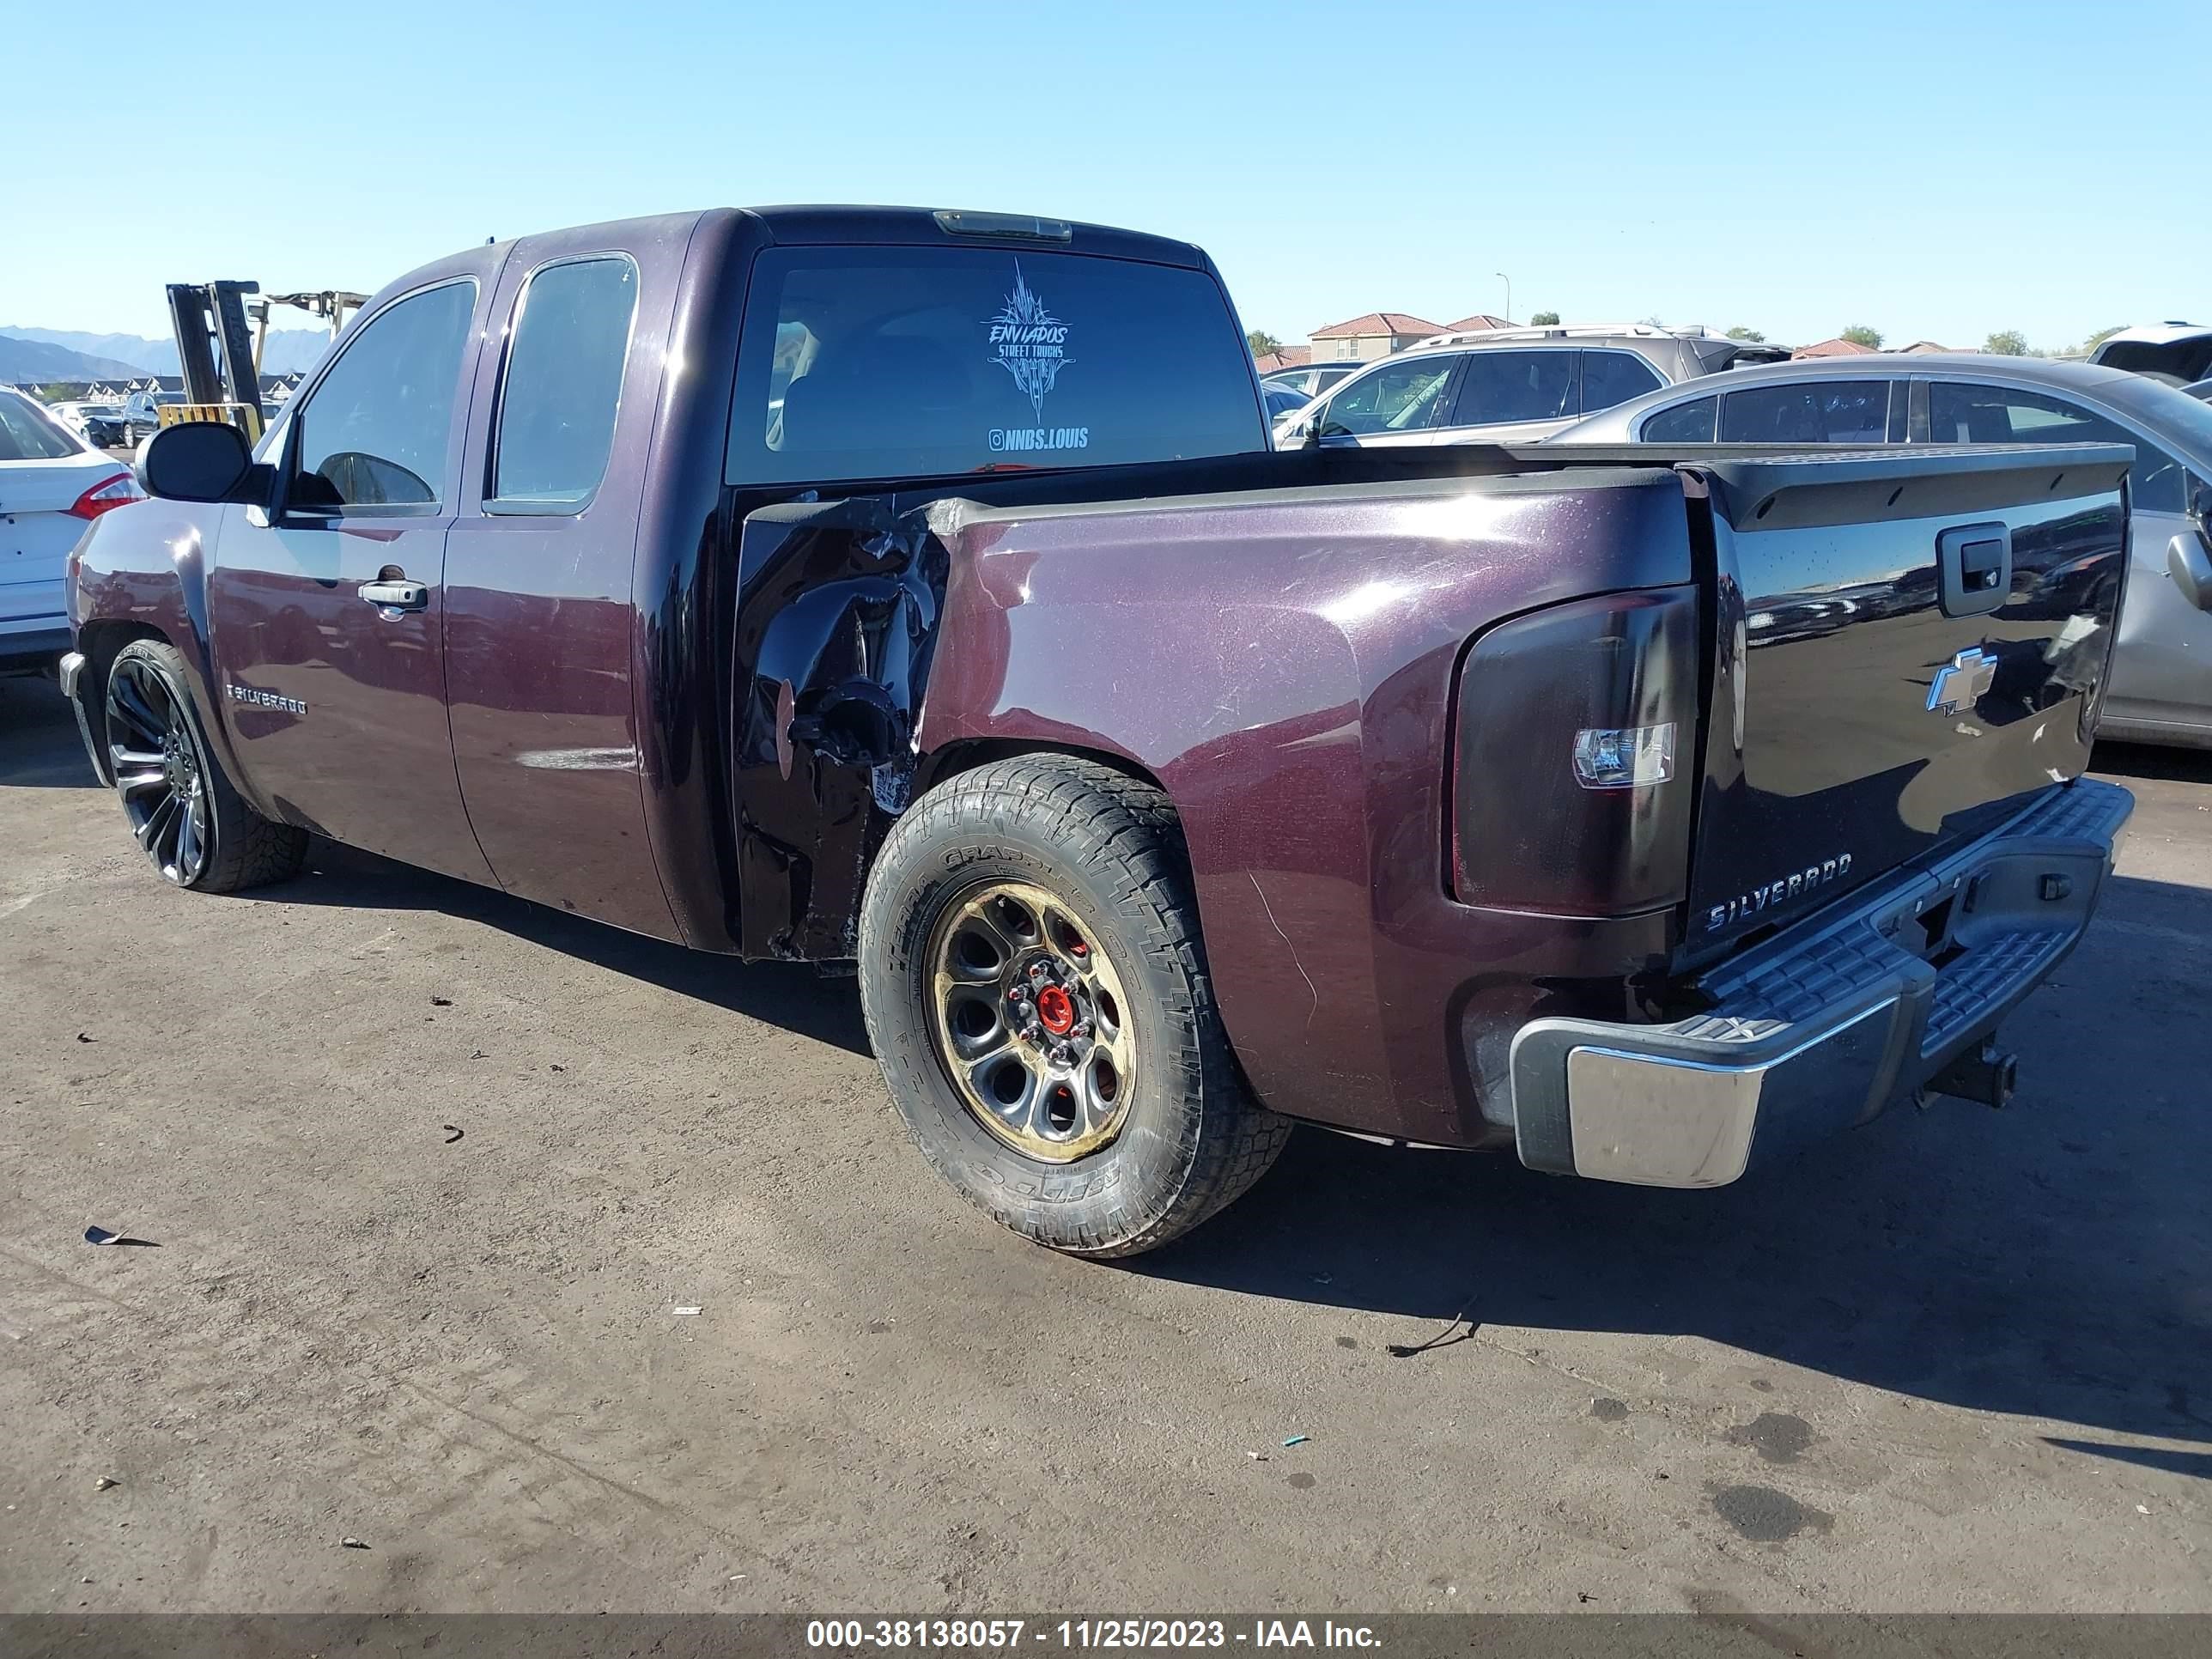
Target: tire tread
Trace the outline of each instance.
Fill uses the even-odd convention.
[[[1014,1231],[1067,1254],[1101,1259],[1133,1255],[1164,1244],[1218,1212],[1263,1176],[1286,1144],[1294,1125],[1254,1100],[1220,1023],[1206,960],[1179,819],[1166,796],[1154,786],[1093,760],[1051,754],[1017,757],[957,775],[916,800],[894,827],[879,858],[879,872],[945,838],[1001,832],[1025,820],[1070,861],[1108,879],[1124,943],[1167,969],[1178,994],[1163,1012],[1168,1026],[1194,1036],[1162,1057],[1197,1110],[1184,1112],[1178,1153],[1187,1168],[1170,1202],[1148,1217],[1117,1213],[1114,1227],[1076,1224],[1060,1203],[1024,1202],[1001,1188],[962,1180],[908,1113],[908,1127],[923,1156],[977,1207]],[[872,882],[860,929],[864,962],[885,945],[878,889]],[[894,1052],[884,1009],[863,999],[871,1045],[880,1058]],[[896,1097],[901,1083],[885,1057],[885,1079]]]

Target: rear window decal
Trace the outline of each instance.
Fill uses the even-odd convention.
[[[1066,356],[1070,326],[1051,313],[1039,295],[1027,285],[1018,260],[1014,262],[1015,283],[999,312],[987,321],[994,361],[1011,375],[1018,387],[1028,397],[1040,422],[1044,398],[1053,389],[1060,373],[1073,361]]]

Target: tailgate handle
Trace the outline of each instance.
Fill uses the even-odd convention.
[[[2013,563],[2009,527],[2001,521],[1950,527],[1938,533],[1937,560],[1941,609],[1946,616],[1960,618],[1997,611],[2008,601],[2012,584]]]

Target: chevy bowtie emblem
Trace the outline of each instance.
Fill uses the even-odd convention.
[[[1960,651],[1950,662],[1938,669],[1929,687],[1926,706],[1928,711],[1949,715],[1971,708],[1993,687],[1998,659],[1978,647]]]

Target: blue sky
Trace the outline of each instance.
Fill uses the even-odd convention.
[[[681,4],[393,3],[268,29],[236,9],[143,8],[98,27],[70,7],[23,7],[9,22],[12,87],[51,86],[34,114],[18,100],[0,182],[0,324],[166,334],[163,282],[236,275],[276,288],[375,287],[415,264],[493,235],[704,204],[848,199],[1002,209],[1117,223],[1196,240],[1215,254],[1247,323],[1295,342],[1316,327],[1381,307],[1443,320],[1504,307],[1507,271],[1515,313],[1750,325],[1799,342],[1864,322],[1891,338],[1973,344],[2001,327],[2057,347],[2114,323],[2212,314],[2208,167],[2195,6],[1958,3],[1576,5],[1358,4]],[[234,88],[252,106],[234,120],[213,101]]]

